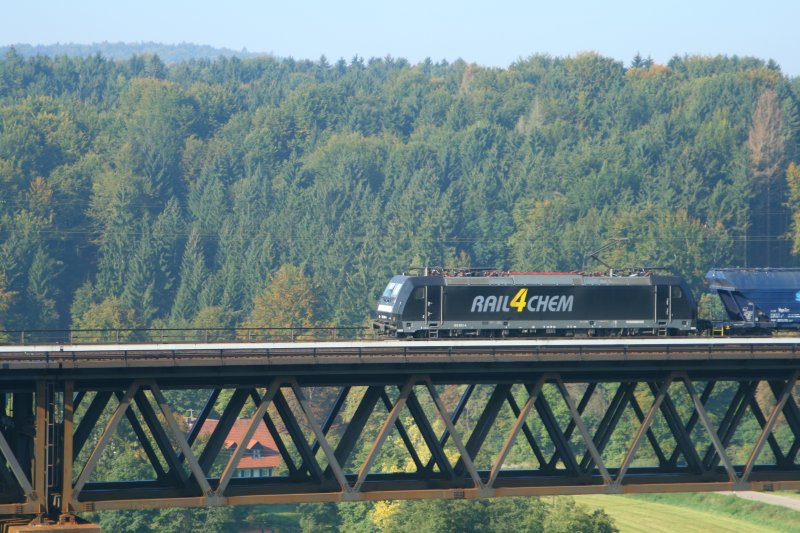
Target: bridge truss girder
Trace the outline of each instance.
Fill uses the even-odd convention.
[[[207,382],[208,398],[193,427],[184,426],[167,397],[178,387],[167,378],[121,379],[113,386],[92,387],[85,381],[36,381],[29,390],[0,391],[6,411],[0,433],[0,515],[50,514],[121,509],[367,500],[695,491],[800,489],[800,409],[797,404],[798,372],[780,378],[777,374],[713,378],[675,371],[649,372],[643,377],[628,375],[618,382],[610,374],[577,378],[571,373],[515,373],[513,379],[482,376],[443,378],[443,373],[391,373],[361,381],[344,377],[325,381],[331,401],[313,402],[308,396],[318,390],[306,376],[285,373],[253,378],[244,386]],[[153,473],[151,479],[98,480],[98,464],[113,451],[124,422]],[[254,478],[234,477],[249,442],[262,420],[273,437],[284,468],[280,476]],[[224,446],[235,420],[244,417],[250,421],[232,451]],[[214,432],[202,438],[199,428],[215,409],[221,413]],[[403,465],[380,461],[388,450],[406,457]],[[750,443],[746,454],[741,453],[742,442]],[[35,430],[26,427],[35,416]]]

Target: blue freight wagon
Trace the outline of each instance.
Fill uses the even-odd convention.
[[[710,289],[720,297],[733,327],[740,328],[800,329],[800,269],[794,268],[722,268],[710,270],[705,277]]]

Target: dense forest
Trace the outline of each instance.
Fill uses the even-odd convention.
[[[89,57],[98,55],[110,60],[127,60],[136,55],[156,55],[166,63],[172,63],[202,59],[214,60],[220,57],[252,58],[271,54],[249,52],[245,49],[235,50],[183,42],[179,44],[167,44],[155,42],[110,42],[104,41],[89,44],[71,43],[62,43],[46,45],[33,45],[22,43],[6,46],[0,46],[0,55],[5,55],[11,50],[26,58],[40,56],[46,56],[55,57],[59,56],[80,57]]]
[[[615,238],[627,239],[603,259],[616,266],[662,266],[684,275],[698,291],[709,266],[789,266],[800,246],[800,129],[800,78],[788,79],[773,62],[733,57],[676,57],[664,66],[636,57],[630,67],[593,53],[564,58],[534,56],[498,70],[458,61],[411,65],[396,58],[303,61],[270,58],[195,60],[167,65],[155,55],[139,55],[128,59],[23,57],[12,48],[0,61],[0,329],[136,327],[363,325],[370,315],[377,295],[391,274],[416,265],[481,266],[530,270],[579,270],[599,267],[584,261],[585,253]],[[269,304],[276,299],[291,304],[280,310]]]

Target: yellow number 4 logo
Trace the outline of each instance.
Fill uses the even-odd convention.
[[[516,294],[510,302],[510,306],[516,308],[518,312],[522,312],[525,308],[527,304],[527,298],[528,288],[521,288]]]

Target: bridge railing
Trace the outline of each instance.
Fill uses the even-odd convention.
[[[363,327],[300,327],[248,328],[239,327],[235,328],[132,328],[110,329],[61,329],[39,330],[0,330],[0,345],[63,344],[122,344],[134,342],[140,343],[249,342],[285,342],[308,341],[354,340],[373,338],[372,328]]]

